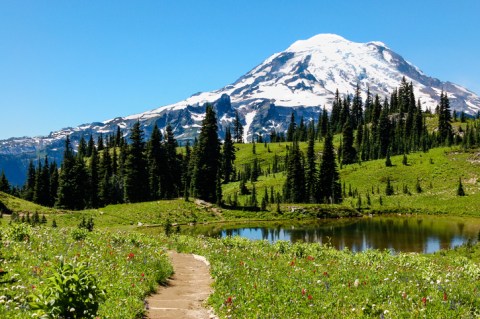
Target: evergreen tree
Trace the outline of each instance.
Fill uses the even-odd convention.
[[[352,127],[357,127],[361,124],[363,123],[363,111],[362,100],[360,92],[359,84],[357,82],[355,93],[352,104],[352,110],[351,115],[352,121],[351,123]]]
[[[466,195],[464,190],[461,178],[459,178],[459,181],[457,189],[457,196],[464,196]]]
[[[90,158],[89,173],[89,185],[88,189],[89,193],[89,206],[93,208],[97,208],[100,206],[99,203],[99,161],[98,152],[94,147],[92,154]],[[105,151],[108,152],[108,148],[106,148]]]
[[[95,149],[95,145],[92,134],[90,137],[87,146],[85,154],[85,156],[90,157],[92,154],[94,147]]]
[[[166,171],[164,184],[162,187],[163,198],[171,198],[178,197],[183,189],[182,190],[181,183],[181,161],[177,155],[176,151],[178,144],[174,136],[173,130],[170,124],[167,124],[165,131],[165,149],[166,161],[167,167],[163,167]]]
[[[99,201],[104,205],[110,204],[114,202],[113,198],[112,169],[112,160],[110,156],[110,150],[111,149],[107,148],[103,151],[101,160],[99,166],[99,190],[98,188],[99,196]]]
[[[351,119],[347,117],[347,120],[343,128],[342,151],[341,149],[342,157],[342,164],[351,164],[356,162],[357,160],[357,156],[355,148],[353,147],[354,141],[353,133],[353,129],[351,125]]]
[[[49,201],[48,206],[53,207],[55,204],[57,197],[59,182],[59,176],[57,164],[54,160],[50,164],[50,183]]]
[[[289,152],[286,170],[286,179],[284,185],[284,190],[283,194],[285,201],[295,203],[306,202],[305,178],[305,174],[304,163],[303,155],[299,148],[298,142],[294,141],[290,149],[290,154]]]
[[[2,169],[2,172],[0,178],[0,192],[9,193],[10,193],[11,189],[10,183],[9,182],[6,176],[4,171]]]
[[[377,140],[379,152],[378,157],[381,158],[385,158],[389,149],[390,141],[390,132],[391,130],[390,125],[390,121],[388,117],[388,109],[384,107],[381,113],[378,127]]]
[[[288,126],[287,133],[287,142],[291,142],[294,140],[296,131],[296,125],[294,112],[291,113],[289,128]]]
[[[223,178],[224,183],[229,183],[232,179],[235,174],[234,168],[235,154],[235,148],[233,144],[232,135],[231,137],[230,127],[228,127],[225,134],[225,138],[223,146],[222,166]]]
[[[104,149],[104,145],[103,134],[101,134],[98,136],[97,143],[97,149],[98,151],[102,151]]]
[[[325,106],[322,111],[320,119],[318,125],[318,130],[317,135],[318,133],[318,138],[321,139],[325,137],[328,131],[329,125],[329,121],[328,114],[325,108]]]
[[[317,169],[315,159],[315,152],[314,148],[315,144],[315,137],[312,131],[309,135],[307,151],[306,160],[306,197],[305,199],[309,202],[315,202],[317,190],[316,189],[318,176],[317,175]]]
[[[145,144],[143,138],[143,132],[140,127],[140,122],[137,121],[132,127],[130,136],[131,144],[129,145],[124,168],[124,192],[125,202],[131,202],[131,203],[144,201],[148,199],[149,192],[148,187],[148,176],[146,168],[146,162],[144,154],[145,148]]]
[[[342,193],[340,179],[335,160],[335,158],[332,133],[328,132],[325,138],[323,153],[321,161],[319,173],[317,202],[330,203],[340,203],[342,200]]]
[[[36,181],[36,170],[32,160],[30,160],[27,172],[27,179],[26,183],[24,187],[24,193],[23,198],[28,201],[33,201],[35,185]]]
[[[45,158],[43,167],[40,162],[37,172],[33,201],[43,206],[49,206],[50,202],[50,172],[49,170],[50,168],[47,156]]]
[[[78,149],[77,151],[77,155],[83,158],[84,157],[87,155],[87,144],[85,140],[83,135],[82,135],[79,141]],[[88,156],[90,156],[89,154]]]
[[[164,149],[162,143],[162,134],[155,123],[150,139],[147,144],[147,156],[149,191],[150,189],[150,198],[152,200],[161,198],[162,194],[162,187],[167,185],[163,185],[165,179],[164,175],[165,171],[162,167],[166,162]]]
[[[233,138],[236,143],[241,143],[243,142],[243,138],[244,130],[240,120],[239,115],[237,110],[235,110],[235,116],[233,124],[234,126],[233,131],[234,129]]]
[[[214,203],[217,202],[216,185],[216,179],[220,166],[220,143],[218,137],[218,129],[216,115],[212,105],[207,104],[205,117],[203,121],[197,144],[194,151],[194,166],[192,180],[192,186],[194,195],[203,200]]]
[[[59,208],[77,210],[84,209],[86,205],[87,199],[86,197],[88,193],[86,191],[88,184],[88,176],[85,164],[84,159],[79,157],[74,156],[68,135],[65,144],[64,157],[60,171],[59,178],[59,182],[57,200],[55,205]]]
[[[385,192],[386,196],[389,196],[394,195],[394,189],[391,183],[390,176],[389,178],[388,176],[387,181]]]
[[[452,136],[451,115],[450,111],[449,100],[446,93],[442,92],[440,98],[439,112],[438,127],[438,133],[439,133],[438,137],[441,144],[445,144],[451,141]]]

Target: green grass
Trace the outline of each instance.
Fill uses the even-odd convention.
[[[317,244],[293,244],[283,241],[271,244],[266,241],[250,241],[241,237],[216,239],[181,236],[171,237],[171,247],[177,250],[205,255],[211,263],[211,273],[215,280],[214,292],[208,300],[217,314],[224,318],[437,318],[470,318],[480,316],[480,287],[478,283],[480,276],[480,246],[467,246],[451,251],[428,255],[412,253],[401,253],[393,255],[388,251],[371,250],[361,253],[353,253],[347,250],[340,251],[330,247]]]
[[[345,183],[347,196],[350,185],[353,190],[357,190],[362,199],[361,210],[365,212],[372,211],[378,212],[385,211],[411,211],[427,213],[444,213],[456,215],[463,215],[480,216],[480,207],[478,203],[480,199],[480,150],[476,149],[466,152],[457,147],[451,148],[444,147],[432,149],[425,153],[421,152],[407,154],[408,166],[402,165],[402,156],[391,156],[393,167],[386,167],[384,159],[343,166],[340,170],[341,183]],[[254,156],[262,157],[262,169],[266,168],[273,159],[274,152],[269,153],[263,150],[263,145],[257,148],[257,155],[252,154],[250,145],[243,145],[238,149],[236,166],[241,170],[241,163],[252,162]],[[266,186],[270,197],[270,187],[281,194],[285,178],[283,173],[261,176],[255,184],[257,192],[258,203],[260,203]],[[233,197],[235,193],[239,193],[239,182],[233,182],[223,187],[224,197]],[[395,196],[385,196],[385,189],[387,178],[391,178],[395,191]],[[459,178],[461,177],[467,196],[463,197],[456,196],[456,192]],[[346,196],[343,205],[357,209],[358,199]],[[270,150],[286,149],[286,143],[270,144]],[[417,178],[420,182],[422,193],[416,193],[416,186]],[[249,195],[238,195],[240,203],[244,203]],[[315,148],[317,154],[321,151],[322,143],[317,142]],[[411,194],[403,194],[403,188],[405,184]],[[367,205],[367,193],[369,193],[371,205]],[[252,184],[247,182],[247,187],[251,190]],[[306,143],[301,143],[302,148],[306,148]],[[381,195],[383,204],[379,204]],[[277,152],[283,156],[283,152]]]
[[[7,225],[3,224],[0,228],[2,239],[0,279],[0,318],[30,318],[35,314],[29,307],[29,303],[35,300],[34,295],[40,294],[46,287],[49,278],[55,274],[55,269],[63,259],[67,263],[80,262],[85,263],[97,280],[99,286],[106,291],[106,300],[101,303],[98,315],[102,318],[140,318],[144,313],[144,299],[146,295],[156,290],[159,283],[163,282],[173,272],[160,240],[138,233],[115,232],[103,230],[86,233],[84,239],[78,240],[74,238],[75,228],[32,227],[22,224]]]

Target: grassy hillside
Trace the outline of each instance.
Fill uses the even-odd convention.
[[[408,165],[402,165],[403,156],[395,156],[391,158],[393,166],[387,168],[383,159],[345,166],[340,169],[341,182],[345,184],[346,196],[344,206],[358,208],[358,197],[348,197],[349,189],[353,192],[357,191],[361,198],[361,210],[390,211],[394,210],[403,211],[416,211],[428,213],[449,213],[457,215],[480,215],[480,185],[479,181],[480,167],[480,150],[474,150],[466,152],[459,148],[436,148],[424,153],[422,152],[407,154]],[[273,143],[266,146],[262,144],[256,145],[256,154],[252,154],[252,144],[237,145],[237,157],[236,164],[237,170],[243,170],[243,164],[252,163],[256,156],[263,170],[267,170],[272,164],[275,154],[283,160],[289,143]],[[255,184],[257,193],[259,203],[267,186],[270,195],[270,187],[281,193],[285,177],[283,173],[262,175]],[[223,186],[224,197],[233,196],[235,192],[239,193],[239,181]],[[389,177],[395,189],[395,196],[385,196],[386,181]],[[460,177],[467,195],[462,198],[455,195]],[[323,146],[322,142],[317,142],[315,148],[318,156]],[[417,178],[422,189],[422,193],[416,193]],[[244,202],[248,195],[238,195],[240,203]],[[301,149],[306,150],[306,143],[301,143]],[[252,190],[252,184],[248,182],[247,187]],[[367,202],[367,193],[370,198],[370,206]],[[384,202],[380,205],[380,196]],[[404,194],[404,186],[408,192]]]

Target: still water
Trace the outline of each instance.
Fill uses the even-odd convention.
[[[240,236],[255,240],[268,240],[272,242],[279,240],[298,241],[329,244],[339,249],[347,248],[356,252],[368,249],[387,249],[397,252],[415,252],[430,253],[443,249],[453,248],[469,241],[476,242],[480,235],[480,219],[470,218],[415,216],[403,217],[394,216],[390,217],[370,217],[334,220],[320,220],[316,221],[280,223],[274,222],[263,223],[200,225],[185,229],[181,232],[192,234],[201,234],[214,237]]]

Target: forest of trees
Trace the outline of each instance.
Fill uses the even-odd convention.
[[[261,174],[285,172],[286,178],[282,191],[265,189],[266,202],[340,203],[342,199],[342,189],[337,165],[347,165],[375,159],[386,159],[387,166],[390,156],[406,154],[417,151],[426,151],[432,147],[458,145],[468,148],[480,146],[480,126],[478,121],[471,121],[458,129],[453,130],[452,121],[459,119],[456,112],[451,113],[448,96],[442,92],[439,103],[435,110],[438,122],[435,129],[427,129],[426,117],[431,115],[431,110],[423,111],[415,97],[412,83],[407,83],[404,78],[398,89],[382,101],[378,95],[373,98],[368,92],[366,101],[362,101],[358,86],[354,95],[340,96],[337,90],[330,115],[324,107],[316,121],[310,120],[307,124],[302,117],[298,122],[292,112],[287,132],[272,131],[269,136],[258,135],[252,142],[252,152],[255,154],[256,143],[278,142],[283,141],[289,142],[287,155],[281,158],[275,154],[272,163],[262,167],[256,156],[252,156],[251,163],[235,168],[235,143],[243,143],[243,129],[237,112],[232,127],[225,128],[225,139],[222,144],[218,136],[218,122],[212,105],[206,105],[206,114],[198,137],[192,145],[187,144],[180,152],[171,126],[167,125],[162,132],[156,125],[147,141],[140,124],[136,122],[131,129],[127,141],[118,127],[116,133],[105,137],[100,135],[97,140],[81,138],[76,153],[67,136],[65,143],[63,161],[60,166],[46,157],[29,163],[26,184],[20,189],[11,188],[3,172],[0,178],[0,191],[8,192],[41,205],[75,210],[100,207],[110,204],[139,202],[180,197],[187,199],[191,196],[215,203],[235,206],[239,205],[237,198],[223,198],[221,184],[240,180],[238,193],[252,195],[244,205],[257,209],[257,191],[254,184]],[[334,134],[340,137],[340,145],[336,150],[333,145]],[[300,150],[299,142],[308,142],[306,155]],[[322,152],[315,151],[315,146],[320,140],[323,144]],[[466,115],[462,112],[459,117],[461,121],[466,122]],[[249,181],[253,184],[250,189],[246,186]]]

